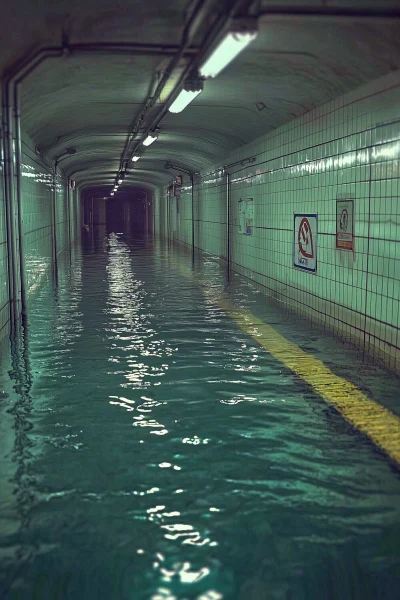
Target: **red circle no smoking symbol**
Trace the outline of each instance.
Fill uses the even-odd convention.
[[[301,221],[298,232],[298,240],[299,252],[306,258],[312,259],[314,256],[313,240],[312,235],[312,230],[308,220],[305,216]]]

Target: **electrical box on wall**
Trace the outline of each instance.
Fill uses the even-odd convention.
[[[239,233],[245,235],[252,235],[253,231],[254,217],[254,198],[241,199],[238,202],[239,226]]]

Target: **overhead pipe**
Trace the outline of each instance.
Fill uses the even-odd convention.
[[[254,2],[254,0],[234,0],[231,4],[230,8],[225,15],[220,18],[211,29],[204,42],[192,61],[188,63],[186,67],[181,74],[178,81],[175,85],[159,114],[146,129],[146,131],[151,131],[158,128],[169,113],[169,106],[183,85],[188,76],[196,69],[210,47],[226,25],[227,22],[237,14],[239,10],[245,12]],[[142,142],[142,137],[136,144],[133,152],[136,152]]]
[[[212,29],[203,45],[201,50],[193,61],[187,65],[173,90],[170,94],[164,107],[148,128],[147,132],[158,128],[168,113],[168,107],[189,74],[199,63],[227,22],[236,14],[239,9],[244,10],[248,9],[254,0],[234,0],[227,14],[221,19],[220,19]],[[195,236],[194,213],[194,180],[192,172],[179,167],[181,171],[189,174],[191,179],[192,193],[191,203],[192,205],[192,265],[195,261]],[[133,153],[137,150],[141,143],[140,139],[135,146]],[[231,242],[227,231],[227,241]],[[228,259],[228,270],[230,269],[229,258]]]
[[[274,18],[312,17],[321,18],[325,17],[331,20],[336,18],[349,20],[350,19],[361,20],[365,19],[369,21],[376,19],[393,21],[391,20],[400,18],[400,10],[396,9],[392,10],[382,9],[339,9],[332,7],[326,7],[322,8],[314,7],[285,7],[279,6],[270,6],[267,10],[259,11],[255,10],[253,16],[257,18],[268,17]],[[236,0],[232,4],[230,9],[227,14],[220,19],[211,30],[205,41],[191,62],[183,72],[160,113],[153,121],[146,130],[152,130],[158,128],[164,119],[168,114],[168,107],[171,101],[182,86],[184,81],[190,72],[196,69],[204,55],[213,44],[227,21],[235,16],[240,10],[243,14],[254,4],[254,0]],[[141,140],[136,144],[134,152],[140,146]]]
[[[132,42],[98,42],[76,43],[71,42],[65,36],[60,45],[44,46],[33,53],[29,53],[9,68],[6,72],[6,80],[16,78],[23,73],[23,79],[39,66],[42,62],[48,58],[55,57],[69,56],[75,53],[79,54],[90,53],[100,53],[112,54],[127,53],[131,55],[140,54],[148,55],[157,54],[162,56],[175,55],[180,46],[165,44],[159,44],[155,45]],[[188,56],[195,55],[198,51],[197,47],[187,46],[184,51]]]
[[[25,259],[23,249],[23,226],[21,188],[21,139],[20,116],[20,100],[19,87],[21,83],[47,56],[46,51],[39,51],[32,56],[20,61],[16,67],[6,73],[3,84],[3,146],[5,170],[5,195],[7,232],[8,266],[11,331],[15,333],[15,324],[19,317],[21,303],[21,313],[24,319],[26,314]]]
[[[15,324],[18,320],[21,312],[24,325],[26,314],[26,286],[25,259],[23,245],[22,189],[21,174],[21,141],[20,86],[24,79],[46,59],[54,55],[54,47],[47,50],[43,49],[30,56],[23,59],[12,69],[7,72],[4,79],[2,92],[3,116],[3,143],[5,182],[5,195],[7,234],[9,293],[11,329],[12,334],[16,333]],[[58,56],[61,50],[57,49]]]
[[[318,20],[325,18],[331,21],[338,20],[342,21],[344,20],[352,23],[355,21],[373,21],[377,20],[384,21],[392,21],[395,19],[400,19],[400,9],[376,8],[334,7],[324,6],[309,6],[271,5],[262,10],[257,13],[257,17],[286,18],[293,18],[297,19],[303,17],[309,20],[314,18]]]
[[[10,319],[13,330],[15,322],[19,319],[19,303],[21,303],[21,313],[24,319],[26,315],[26,270],[23,246],[22,184],[21,179],[21,135],[20,86],[24,80],[46,60],[50,58],[60,58],[73,52],[83,53],[90,52],[100,53],[105,52],[109,54],[125,52],[132,54],[173,54],[176,50],[175,46],[126,43],[99,43],[71,44],[65,42],[58,46],[41,47],[38,51],[23,58],[7,71],[4,78],[2,89],[2,114],[4,173],[4,191],[6,215],[8,270],[8,293],[10,305]],[[197,51],[192,48],[186,48],[185,52],[190,55]]]
[[[174,56],[179,50],[180,46],[169,44],[150,44],[122,42],[103,42],[73,43],[66,42],[65,46],[70,52],[86,53],[124,54],[133,55],[156,56]],[[197,53],[198,49],[195,47],[186,47],[184,54],[187,56],[191,56]]]
[[[140,126],[149,110],[153,107],[160,97],[174,70],[178,65],[180,60],[184,57],[185,53],[191,42],[191,41],[201,25],[208,11],[209,4],[211,4],[213,0],[198,0],[196,5],[184,29],[180,46],[177,52],[170,62],[158,84],[152,96],[148,97],[141,112],[135,121],[128,135],[120,160],[120,169],[123,169],[131,142],[139,130]],[[184,69],[187,74],[188,68]],[[177,88],[174,85],[174,90]]]

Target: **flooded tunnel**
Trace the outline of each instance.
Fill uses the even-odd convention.
[[[0,220],[0,599],[18,600],[396,600],[400,595],[400,82],[399,4],[391,0],[274,1],[200,0],[94,2],[16,0],[10,7],[3,0],[0,27],[1,121]]]
[[[122,190],[118,197],[100,196],[101,190],[96,189],[86,191],[82,201],[82,232],[84,239],[88,239],[92,232],[95,237],[107,233],[124,232],[129,234],[144,235],[154,234],[154,223],[153,198],[151,189],[133,188],[128,191]]]

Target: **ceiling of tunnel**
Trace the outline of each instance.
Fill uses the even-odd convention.
[[[129,188],[121,189],[120,193],[112,199],[112,203],[122,200],[123,201],[128,200],[134,202],[141,202],[147,197],[150,202],[152,198],[152,189],[144,186],[130,186]],[[94,188],[85,188],[85,197],[90,199],[93,198],[94,200],[103,199],[109,199],[109,186],[95,186]]]
[[[259,35],[255,42],[214,80],[206,81],[203,93],[180,114],[167,116],[162,122],[159,140],[145,151],[141,159],[128,173],[124,186],[142,184],[156,186],[171,180],[171,174],[163,169],[167,159],[195,171],[223,160],[229,152],[320,104],[400,67],[399,20],[344,18],[290,15],[292,10],[333,8],[366,9],[391,9],[399,6],[397,0],[333,0],[329,2],[290,0],[263,1],[248,4],[253,11],[286,10],[289,15],[265,14],[259,18]],[[76,154],[62,160],[59,168],[79,182],[109,190],[118,170],[127,135],[153,88],[167,67],[172,55],[171,44],[175,49],[179,46],[186,18],[199,0],[149,0],[145,3],[130,0],[82,2],[76,0],[40,1],[15,0],[7,10],[8,19],[0,24],[1,53],[0,68],[5,68],[32,49],[60,42],[62,31],[66,31],[70,43],[115,41],[169,45],[165,52],[149,55],[72,52],[64,56],[47,60],[23,83],[21,97],[22,126],[50,163],[69,146],[76,148]],[[160,98],[147,113],[136,139],[140,138],[161,111],[190,57],[188,55],[180,60]],[[213,22],[234,0],[205,0],[205,18],[191,42],[196,48],[201,46]]]

